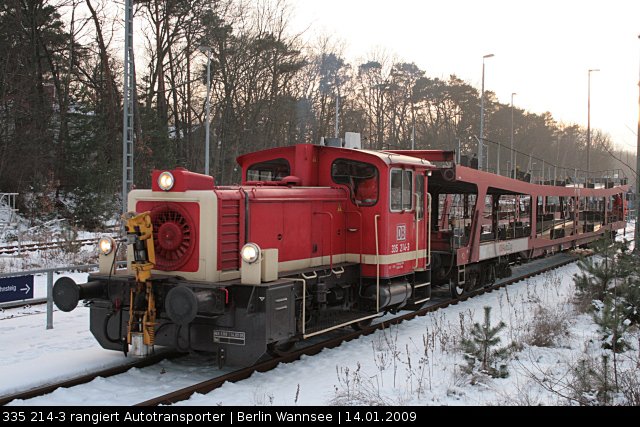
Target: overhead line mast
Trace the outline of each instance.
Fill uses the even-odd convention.
[[[128,213],[128,195],[133,186],[134,174],[134,113],[135,85],[133,46],[133,0],[125,0],[125,43],[124,66],[123,101],[123,169],[122,192],[122,214]]]
[[[636,172],[636,185],[634,207],[636,211],[635,233],[634,234],[635,239],[634,250],[636,253],[640,252],[639,244],[640,240],[640,225],[638,219],[640,216],[640,210],[638,204],[640,202],[640,198],[637,196],[640,192],[640,67],[639,69],[639,78],[638,82],[639,92],[639,113],[638,120],[637,143],[637,151],[636,155],[637,159]],[[640,35],[638,35],[639,40],[640,39]]]

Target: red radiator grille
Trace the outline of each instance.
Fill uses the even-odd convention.
[[[198,203],[186,202],[145,201],[136,203],[136,212],[150,211],[153,224],[154,242],[156,261],[155,269],[162,271],[196,272],[199,268],[199,239],[200,209]]]

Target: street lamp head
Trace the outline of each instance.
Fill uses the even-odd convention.
[[[201,52],[206,53],[211,51],[212,50],[210,46],[206,46],[202,45],[200,47],[199,45],[197,49]]]
[[[594,72],[598,72],[601,70],[599,69],[589,69],[589,71],[588,69],[589,73]]]
[[[484,59],[491,58],[495,56],[494,54],[486,54],[488,55],[484,55],[483,58]]]

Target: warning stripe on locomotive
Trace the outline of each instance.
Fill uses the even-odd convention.
[[[221,344],[225,344],[243,346],[245,345],[245,332],[232,331],[218,330],[213,330],[213,339],[214,343]]]

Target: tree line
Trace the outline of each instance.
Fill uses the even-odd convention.
[[[452,74],[447,80],[430,76],[413,62],[401,61],[383,52],[372,53],[360,61],[347,61],[338,42],[327,37],[309,41],[291,28],[291,9],[286,0],[136,0],[135,9],[136,98],[134,103],[135,131],[135,186],[148,187],[151,169],[181,166],[200,173],[204,170],[204,137],[207,55],[211,61],[211,170],[218,184],[232,184],[241,179],[234,160],[238,155],[256,150],[299,143],[317,143],[322,136],[334,136],[337,118],[339,132],[360,131],[365,149],[409,149],[413,137],[417,149],[457,149],[459,140],[463,154],[476,151],[480,119],[480,90]],[[122,140],[123,6],[108,0],[4,0],[0,5],[0,191],[20,193],[20,209],[36,217],[59,215],[74,217],[86,226],[94,227],[120,210]],[[538,114],[514,107],[515,149],[568,168],[583,168],[586,163],[586,130],[581,126],[556,122],[550,113]],[[508,146],[510,142],[512,106],[500,103],[493,92],[485,92],[485,139]],[[591,163],[604,170],[621,167],[612,156],[613,144],[607,133],[592,131]],[[520,169],[531,168],[531,161],[523,155],[517,157]],[[506,170],[508,151],[502,151],[501,169]],[[495,169],[495,148],[492,144],[490,168]]]

